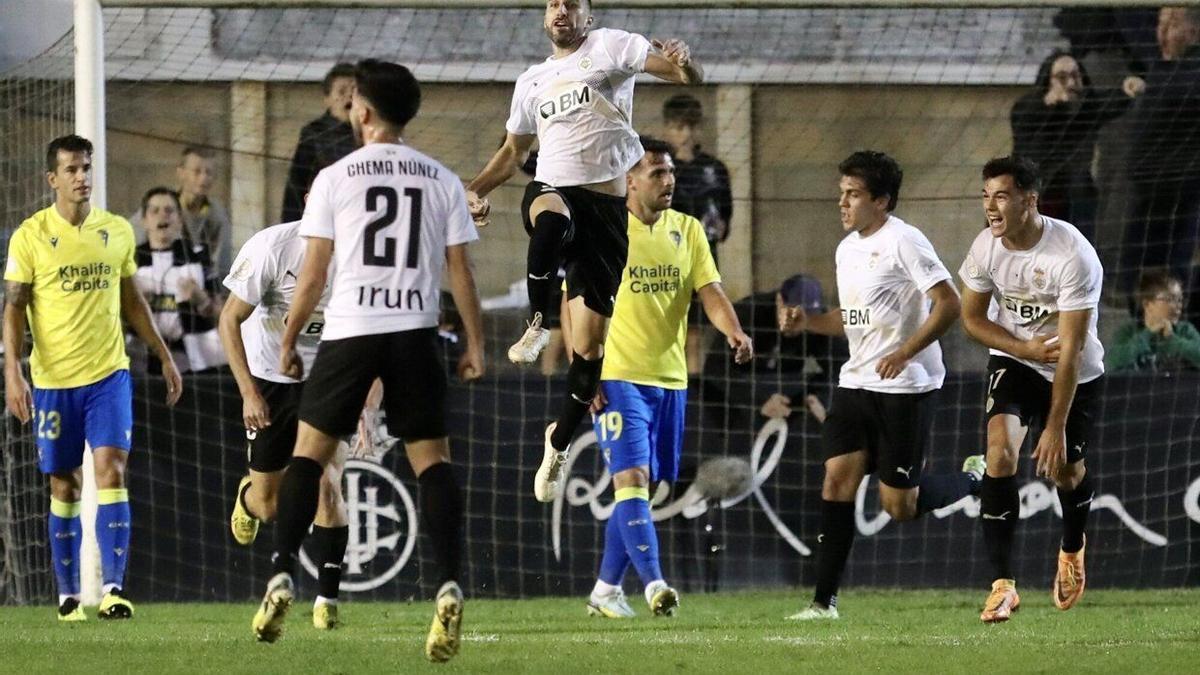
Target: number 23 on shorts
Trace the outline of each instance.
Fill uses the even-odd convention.
[[[61,434],[61,414],[57,411],[35,410],[36,418],[37,437],[50,440],[57,440]]]

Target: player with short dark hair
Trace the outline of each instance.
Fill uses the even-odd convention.
[[[299,235],[300,221],[271,226],[255,234],[243,245],[224,284],[230,293],[220,315],[219,332],[243,401],[242,417],[248,444],[248,474],[239,482],[230,519],[231,531],[237,543],[247,547],[256,539],[261,521],[275,520],[280,480],[295,447],[303,380],[279,372],[279,358],[288,309],[294,297],[306,244]],[[346,453],[340,450],[322,473],[318,505],[312,529],[312,541],[318,573],[318,593],[313,606],[313,626],[326,631],[339,626],[338,601],[342,567],[349,536],[348,517],[340,488]],[[328,287],[297,337],[296,350],[304,364],[303,374],[311,372],[325,322],[323,313],[329,294]]]
[[[1097,336],[1097,312],[1104,272],[1094,248],[1073,225],[1038,213],[1039,176],[1035,164],[1019,157],[1003,157],[988,161],[983,170],[983,206],[988,226],[975,239],[958,273],[963,284],[963,325],[969,336],[989,348],[987,409],[987,467],[980,493],[980,519],[994,579],[980,619],[989,623],[1007,621],[1020,604],[1010,560],[1021,506],[1016,475],[1020,451],[1030,425],[1042,427],[1033,455],[1038,472],[1055,483],[1062,509],[1063,531],[1052,597],[1057,608],[1067,610],[1080,600],[1085,588],[1084,533],[1094,494],[1093,479],[1083,462],[1092,435],[1104,366],[1104,349]]]
[[[549,331],[541,325],[550,304],[562,298],[555,274],[561,264],[567,271],[568,310],[574,333],[568,341],[576,352],[567,373],[567,388],[558,418],[546,428],[542,463],[535,478],[534,493],[538,501],[552,501],[560,485],[569,445],[599,386],[603,362],[603,343],[628,253],[625,174],[640,158],[643,152],[631,122],[635,75],[644,72],[670,82],[698,84],[703,76],[687,45],[678,39],[652,43],[643,36],[613,29],[590,29],[594,20],[589,0],[548,0],[542,23],[554,49],[551,58],[523,72],[516,84],[504,143],[467,189],[475,221],[486,225],[490,206],[485,196],[508,180],[521,166],[535,141],[540,144],[535,180],[527,185],[520,213],[530,237],[527,262],[530,321],[522,338],[508,350],[510,361],[532,364],[549,341]]]
[[[629,253],[606,346],[607,354],[592,418],[596,434],[612,475],[615,504],[607,526],[599,577],[587,603],[590,614],[612,618],[634,617],[620,585],[631,563],[642,580],[646,600],[654,616],[673,615],[679,603],[678,592],[664,580],[658,553],[658,542],[650,505],[650,487],[660,481],[676,481],[682,449],[688,378],[684,349],[687,316],[693,294],[698,295],[714,326],[723,333],[739,365],[753,358],[753,346],[724,292],[700,221],[670,208],[675,186],[674,167],[669,144],[642,137],[643,157],[627,174]]]
[[[370,59],[358,62],[350,122],[362,147],[320,172],[312,186],[298,233],[308,241],[281,343],[279,372],[299,380],[305,366],[297,351],[297,340],[323,295],[331,263],[335,263],[321,342],[301,399],[296,444],[279,488],[273,575],[251,627],[260,641],[276,641],[293,598],[293,576],[299,549],[317,510],[321,476],[336,451],[339,437],[353,433],[373,382],[380,378],[390,434],[401,438],[420,488],[421,517],[432,544],[440,586],[425,652],[429,660],[446,661],[458,652],[464,601],[458,582],[461,573],[463,502],[451,464],[446,425],[446,378],[436,340],[442,273],[445,268],[451,292],[464,325],[467,345],[457,367],[464,380],[479,378],[485,369],[481,312],[466,247],[477,236],[460,180],[442,164],[403,143],[402,132],[419,108],[420,86],[409,70],[398,64]]]
[[[923,232],[893,215],[904,174],[895,160],[882,152],[860,150],[839,164],[841,225],[848,234],[836,249],[836,272],[840,307],[811,317],[800,307],[784,307],[780,313],[780,331],[806,330],[827,335],[843,335],[848,339],[850,355],[843,368],[822,430],[825,454],[815,592],[811,606],[787,618],[795,620],[838,619],[837,593],[855,534],[855,496],[865,475],[878,475],[880,505],[894,520],[907,521],[976,493],[983,468],[982,456],[968,458],[961,473],[926,474],[923,467],[939,390],[946,374],[938,341],[959,316],[960,301],[949,274]]]
[[[122,316],[161,361],[169,405],[176,404],[183,384],[170,352],[156,329],[149,307],[135,284],[134,234],[128,220],[91,205],[92,145],[86,138],[70,135],[54,139],[47,147],[46,179],[55,194],[54,203],[25,220],[10,238],[6,268],[3,325],[5,402],[7,410],[23,424],[33,419],[40,471],[49,477],[50,499],[48,538],[57,585],[59,621],[82,621],[80,574],[82,464],[85,443],[92,449],[97,490],[96,533],[102,569],[103,595],[97,617],[104,619],[128,619],[135,611],[125,591],[125,572],[129,553],[131,518],[125,475],[132,436],[132,388],[121,320]],[[21,368],[26,326],[34,339],[31,358],[32,392]]]

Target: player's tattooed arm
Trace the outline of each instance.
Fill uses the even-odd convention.
[[[690,48],[684,41],[677,39],[662,40],[652,40],[651,44],[657,52],[650,52],[647,57],[645,67],[645,72],[667,81],[689,85],[699,84],[703,82],[703,71],[700,65],[691,55]]]
[[[477,225],[483,227],[489,223],[490,204],[486,197],[490,192],[513,176],[528,158],[537,135],[521,135],[508,133],[504,142],[484,168],[466,187],[469,210]]]
[[[6,281],[5,286],[6,290],[3,319],[3,342],[6,356],[4,370],[5,394],[5,408],[23,423],[28,422],[32,414],[32,400],[31,391],[23,373],[20,356],[23,354],[26,325],[26,310],[32,299],[32,284],[15,281]]]

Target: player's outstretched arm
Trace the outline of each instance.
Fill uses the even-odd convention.
[[[218,322],[218,330],[231,370],[238,385],[243,402],[243,421],[246,428],[256,431],[270,426],[270,413],[269,406],[262,396],[251,374],[245,349],[241,326],[253,313],[255,306],[247,303],[232,292],[223,307]]]
[[[451,293],[463,322],[466,339],[466,348],[458,364],[458,374],[461,379],[468,381],[481,378],[485,371],[485,343],[480,302],[473,275],[472,267],[466,243],[447,247],[446,256]]]
[[[648,53],[644,71],[665,81],[690,85],[703,83],[703,71],[699,63],[691,57],[690,48],[684,41],[676,39],[652,40],[651,44],[657,51]]]
[[[472,217],[479,226],[486,226],[491,205],[486,198],[489,193],[512,177],[527,159],[537,135],[521,135],[508,133],[504,142],[484,168],[466,187],[468,203]]]
[[[306,325],[319,302],[326,284],[329,264],[332,259],[334,240],[310,236],[306,240],[305,254],[300,274],[295,287],[292,303],[289,308],[281,341],[280,370],[283,374],[298,380],[303,378],[303,363],[295,350],[296,341],[302,326]]]
[[[990,293],[982,293],[965,286],[962,289],[962,318],[964,329],[970,337],[984,346],[1002,351],[1015,357],[1047,363],[1053,363],[1058,361],[1060,350],[1060,344],[1055,335],[1036,336],[1027,342],[1018,339],[1001,326],[988,318],[988,308],[991,298]]]
[[[807,332],[834,337],[845,337],[840,308],[836,307],[822,314],[810,315],[801,307],[783,305],[781,298],[777,292],[777,319],[780,332],[789,337],[796,336],[803,332]]]
[[[733,307],[719,282],[713,282],[700,288],[698,292],[705,313],[711,322],[726,338],[729,345],[734,352],[734,359],[737,364],[748,363],[754,356],[752,339],[744,332]]]
[[[1033,455],[1036,460],[1037,474],[1053,479],[1066,462],[1065,425],[1078,384],[1079,365],[1092,309],[1059,312],[1058,320],[1060,353],[1058,357],[1052,385],[1051,402],[1044,429]]]
[[[3,341],[5,357],[4,373],[6,409],[11,413],[23,424],[30,420],[33,408],[31,390],[22,370],[21,359],[27,320],[26,311],[32,297],[32,284],[15,281],[5,281],[5,299],[3,319]]]
[[[891,379],[899,376],[903,371],[908,361],[946,333],[961,314],[961,302],[957,290],[947,281],[941,281],[933,286],[925,295],[933,302],[928,318],[896,351],[881,358],[876,367],[876,373],[884,379]]]
[[[162,372],[167,388],[167,405],[176,405],[182,394],[182,379],[170,351],[163,340],[153,320],[152,315],[146,300],[138,289],[133,277],[123,277],[120,282],[120,298],[122,314],[129,325],[150,350],[162,362]]]

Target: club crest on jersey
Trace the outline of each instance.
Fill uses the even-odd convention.
[[[669,232],[669,236],[676,248],[679,248],[681,244],[682,236],[680,232],[676,231]]]
[[[51,243],[52,248],[56,248],[58,243],[59,239],[58,237],[52,237],[49,239],[50,245]]]
[[[587,84],[580,82],[573,86],[550,96],[541,102],[538,107],[538,112],[541,118],[547,120],[570,112],[586,104],[590,104],[592,100],[592,93],[590,88]]]
[[[968,260],[967,271],[968,276],[973,279],[977,279],[981,278],[981,274],[980,269],[976,263],[972,260]]]
[[[238,281],[244,281],[249,278],[253,266],[251,261],[247,258],[242,258],[236,262],[230,274],[232,278]]]
[[[1044,290],[1046,286],[1046,280],[1045,271],[1039,268],[1035,268],[1033,274],[1032,285],[1039,290]]]
[[[868,270],[874,270],[877,266],[880,258],[880,254],[876,251],[871,252],[867,262],[866,266]]]
[[[585,56],[580,59],[578,66],[581,71],[587,71],[591,69],[594,64],[589,56]]]

